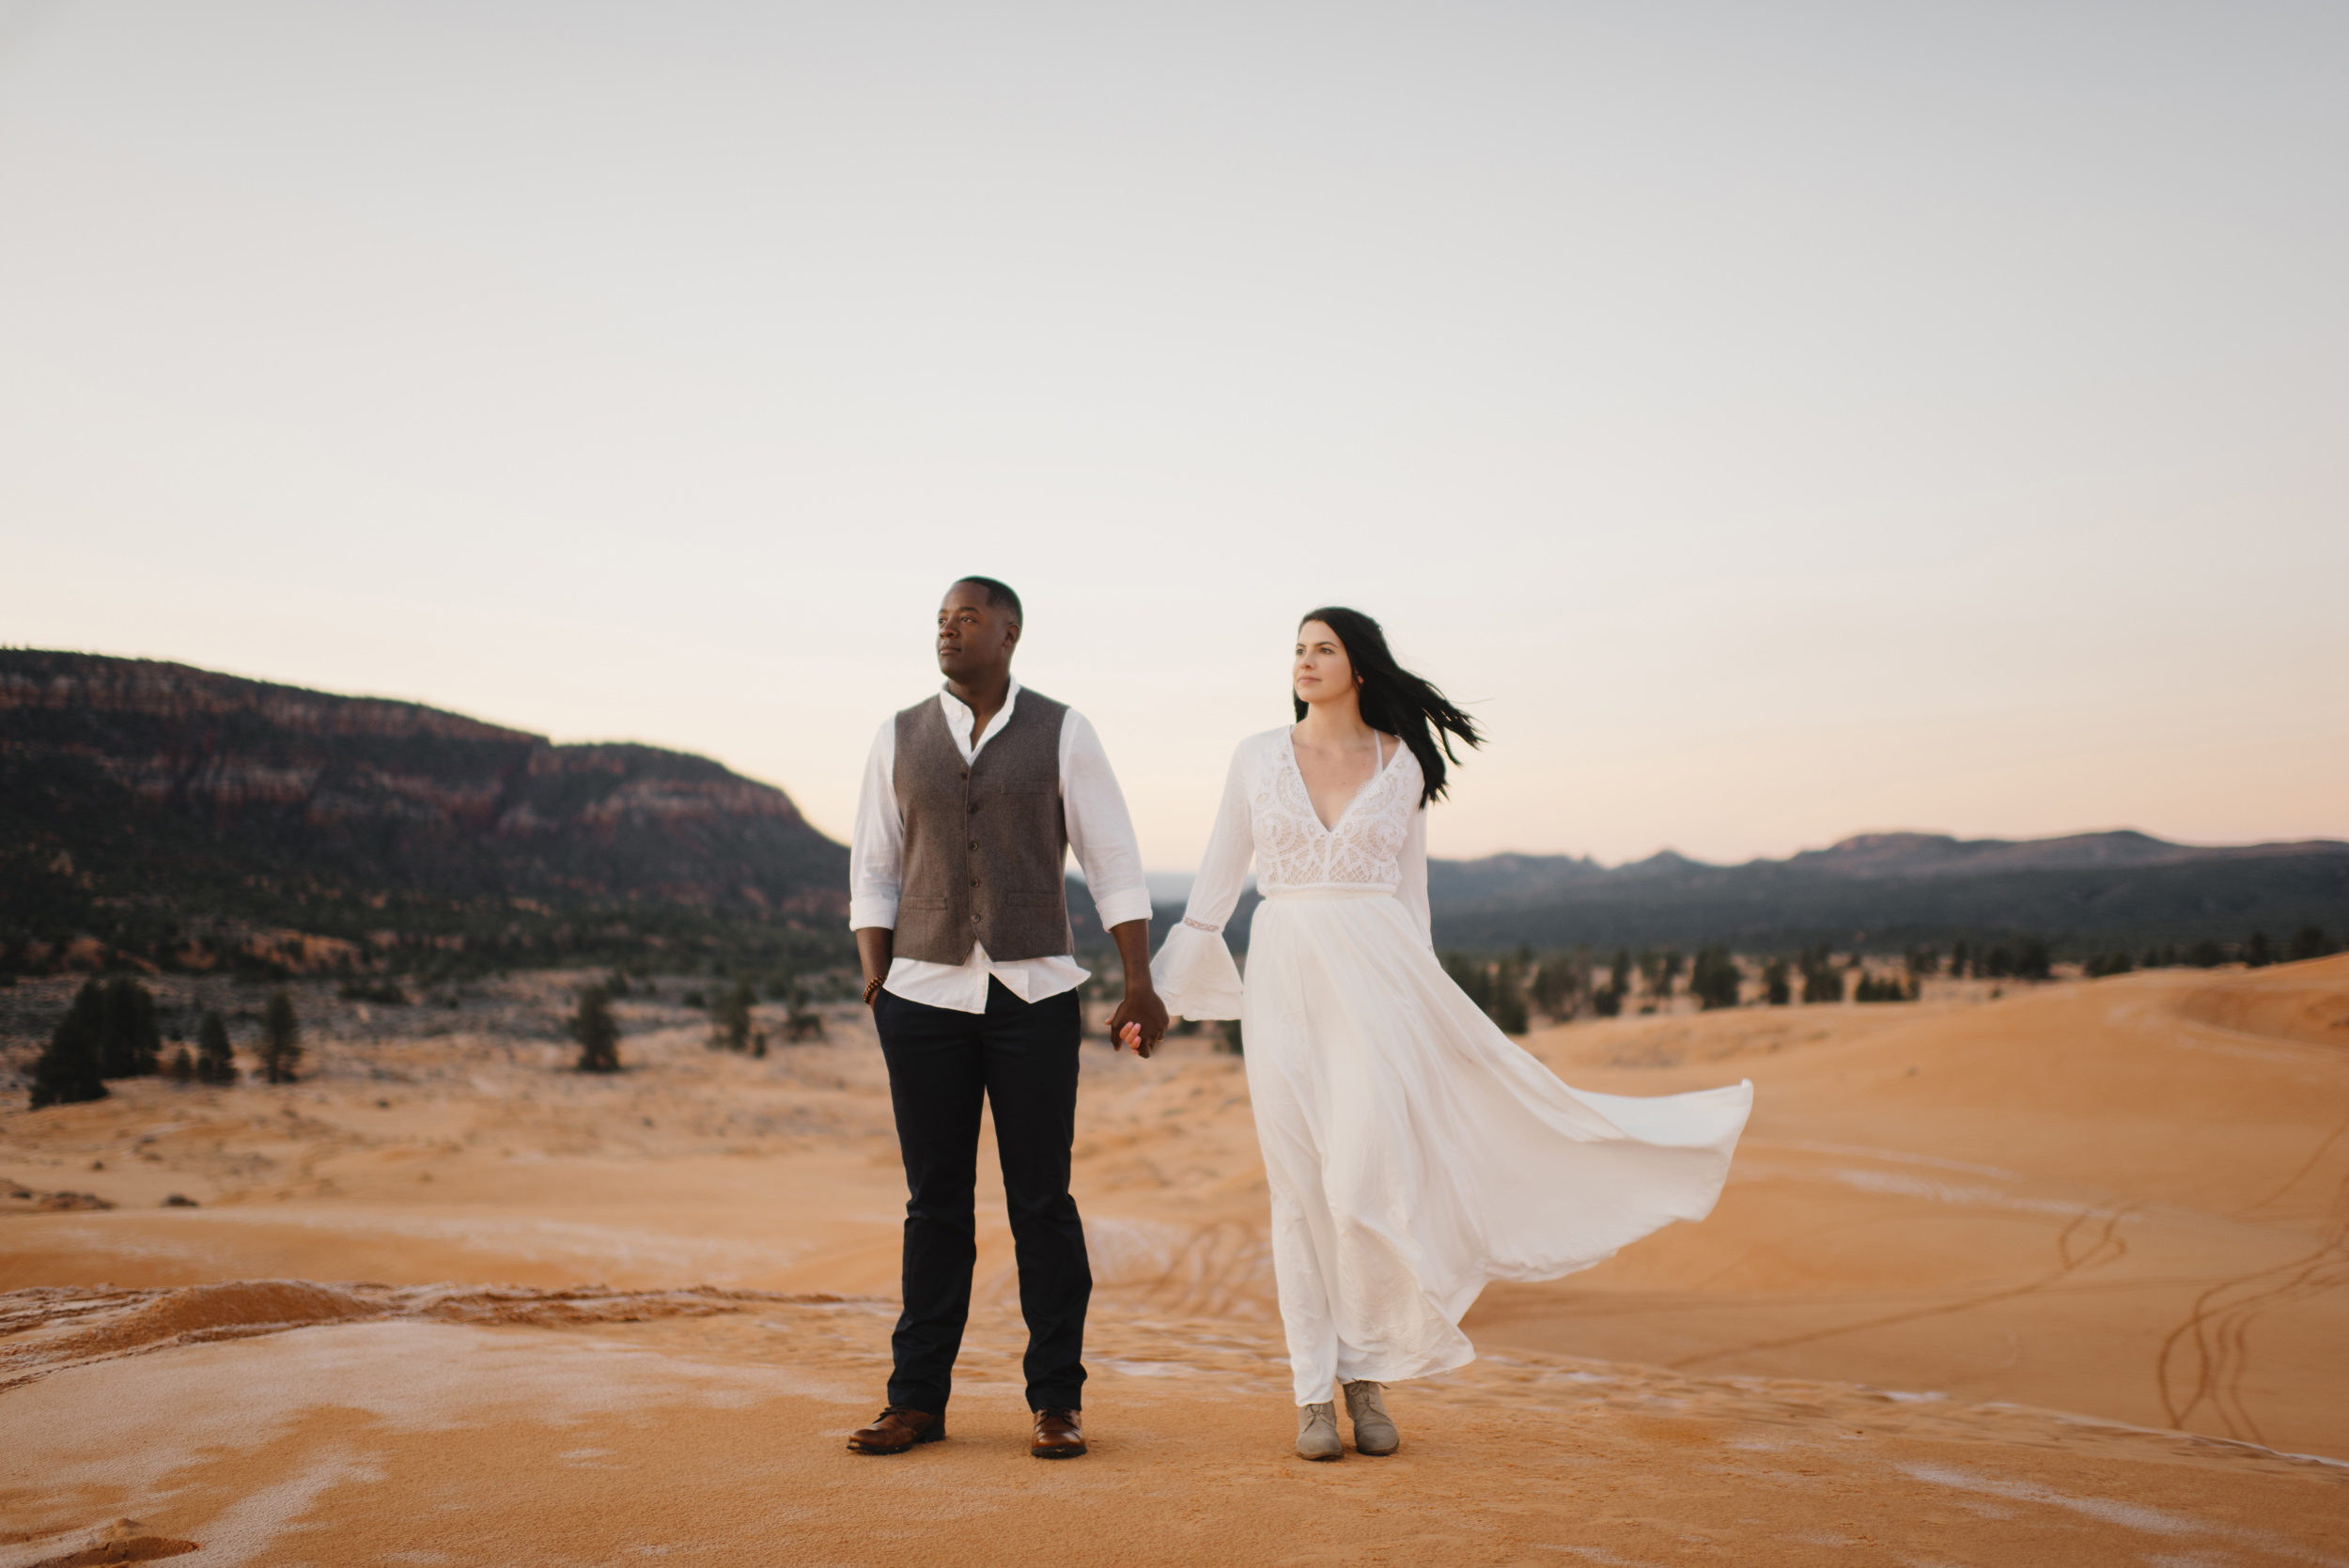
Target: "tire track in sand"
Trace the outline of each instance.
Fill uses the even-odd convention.
[[[1981,1307],[2043,1292],[2078,1274],[2117,1262],[2129,1251],[2118,1230],[2125,1219],[2143,1205],[2135,1203],[2113,1205],[2093,1205],[2082,1208],[2066,1224],[2057,1236],[2058,1265],[2050,1273],[2021,1284],[1932,1306],[1921,1307],[1772,1339],[1721,1347],[1666,1363],[1675,1371],[1730,1356],[1791,1347],[1847,1334],[1968,1312]]]

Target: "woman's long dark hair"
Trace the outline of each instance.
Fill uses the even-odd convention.
[[[1342,607],[1323,607],[1302,616],[1299,627],[1316,620],[1330,627],[1345,649],[1358,677],[1361,717],[1371,728],[1398,736],[1420,763],[1424,782],[1421,805],[1444,797],[1448,761],[1459,761],[1451,749],[1453,737],[1471,747],[1481,746],[1483,738],[1473,721],[1431,683],[1401,667],[1391,653],[1380,623],[1363,613]],[[1304,720],[1309,706],[1292,693],[1297,720]]]

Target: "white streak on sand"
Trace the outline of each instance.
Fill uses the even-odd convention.
[[[2150,1534],[2172,1536],[2198,1534],[2217,1536],[2257,1546],[2272,1553],[2334,1568],[2349,1568],[2349,1560],[2313,1552],[2286,1538],[2111,1499],[2070,1495],[2038,1483],[1983,1476],[1954,1467],[1926,1463],[1896,1467],[1911,1478],[1957,1490],[2058,1507],[2107,1523]]]
[[[1925,1198],[1941,1203],[1983,1205],[2020,1211],[2075,1216],[2085,1212],[2089,1205],[2061,1200],[2022,1198],[1994,1188],[1934,1181],[1887,1172],[1843,1170],[1834,1172],[1837,1182],[1876,1194]]]
[[[381,1472],[364,1463],[345,1448],[330,1448],[290,1478],[242,1498],[200,1529],[205,1543],[200,1550],[178,1560],[194,1568],[222,1568],[250,1560],[295,1525],[328,1489],[350,1483],[381,1481]]]
[[[604,1412],[685,1404],[740,1408],[785,1394],[839,1398],[846,1392],[819,1377],[768,1365],[715,1364],[589,1338],[561,1338],[494,1327],[395,1321],[303,1328],[261,1339],[180,1348],[167,1357],[133,1358],[67,1368],[9,1393],[0,1419],[0,1446],[35,1464],[53,1486],[122,1487],[134,1514],[202,1455],[252,1451],[277,1438],[313,1409],[334,1407],[365,1411],[392,1432],[456,1431],[522,1414],[541,1424],[562,1428]]]

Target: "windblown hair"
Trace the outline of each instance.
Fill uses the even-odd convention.
[[[1443,798],[1447,788],[1447,761],[1459,762],[1451,746],[1454,737],[1470,747],[1481,746],[1484,737],[1470,716],[1445,697],[1432,683],[1400,666],[1391,652],[1379,623],[1363,613],[1341,607],[1324,607],[1306,613],[1299,625],[1318,621],[1330,627],[1345,649],[1358,677],[1361,718],[1373,728],[1399,737],[1420,763],[1424,783],[1421,805]],[[1308,704],[1292,693],[1297,719],[1303,720]]]
[[[972,575],[957,578],[956,582],[972,584],[985,588],[988,606],[997,609],[1007,609],[1013,622],[1024,626],[1023,611],[1019,595],[1005,583],[988,577]]]

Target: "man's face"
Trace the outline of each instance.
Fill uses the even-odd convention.
[[[940,670],[948,680],[966,681],[1007,666],[1020,629],[1004,610],[989,605],[984,587],[959,582],[949,588],[939,609],[936,650]]]

